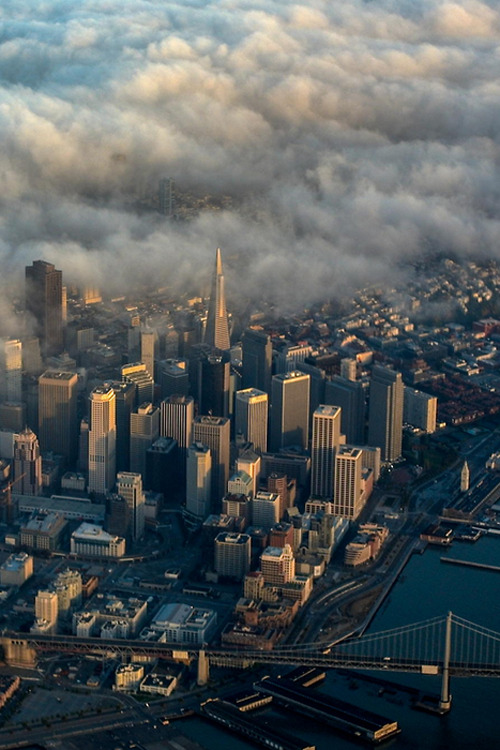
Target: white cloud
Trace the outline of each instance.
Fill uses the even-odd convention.
[[[141,258],[139,278],[172,279],[180,284],[210,265],[214,248],[219,245],[231,256],[234,274],[244,273],[249,298],[263,292],[292,307],[400,269],[428,246],[464,255],[499,255],[499,87],[500,13],[494,2],[431,0],[347,0],[341,3],[312,0],[307,5],[259,0],[178,0],[47,0],[35,10],[28,0],[2,3],[0,138],[0,172],[4,186],[0,199],[0,265],[7,275],[21,273],[24,264],[41,255],[59,263],[67,279],[112,273],[117,285],[137,276],[137,257]],[[181,189],[235,197],[234,209],[201,216],[189,223],[166,223],[153,213],[136,213],[136,201],[164,175],[172,176]]]

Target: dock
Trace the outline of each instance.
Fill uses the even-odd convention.
[[[369,711],[319,692],[312,692],[284,678],[265,677],[254,685],[258,691],[272,695],[276,702],[295,712],[325,723],[331,726],[353,738],[374,744],[384,741],[400,733],[398,723]]]
[[[282,732],[278,733],[265,724],[254,717],[248,718],[235,707],[220,699],[210,699],[200,706],[201,715],[234,733],[249,739],[260,746],[274,750],[315,750],[315,746],[308,744]]]
[[[441,562],[485,570],[488,570],[496,572],[500,572],[500,566],[463,560],[456,559],[442,556],[440,559]]]

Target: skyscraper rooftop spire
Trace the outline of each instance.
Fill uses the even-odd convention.
[[[213,347],[222,351],[227,351],[230,347],[229,328],[225,297],[223,268],[220,248],[216,249],[216,262],[212,282],[205,336],[205,342]]]

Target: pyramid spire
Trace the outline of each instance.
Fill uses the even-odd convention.
[[[216,253],[216,259],[214,272],[212,280],[211,292],[208,310],[207,322],[205,336],[205,342],[213,347],[222,351],[227,351],[230,347],[229,329],[224,288],[224,278],[221,251],[218,247]]]

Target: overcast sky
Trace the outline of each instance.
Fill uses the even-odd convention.
[[[372,281],[404,277],[413,259],[436,250],[464,257],[499,257],[500,10],[497,2],[426,0],[312,0],[306,4],[268,0],[43,0],[2,0],[0,7],[0,175],[0,269],[3,285],[15,290],[26,264],[39,257],[56,263],[67,281],[112,282],[117,290],[132,279],[154,278],[154,284],[184,284],[187,278],[210,273],[217,245],[228,260],[228,292],[248,299],[263,294],[293,309]],[[138,214],[133,208],[137,197],[169,175],[182,190],[235,197],[232,210],[204,213],[191,222],[165,222],[154,213]]]

